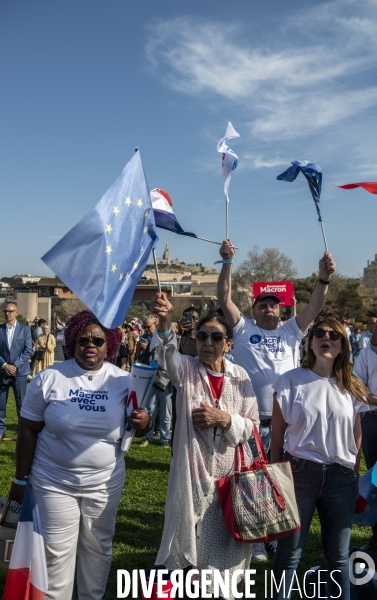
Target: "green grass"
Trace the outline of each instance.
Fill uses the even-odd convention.
[[[116,586],[116,574],[118,568],[127,570],[149,568],[154,564],[161,536],[164,518],[164,508],[170,460],[170,452],[156,445],[140,448],[140,440],[133,443],[130,452],[126,454],[127,477],[117,517],[116,532],[114,539],[112,566],[104,600],[113,600],[117,597]],[[310,534],[299,571],[299,580],[301,585],[303,573],[315,565],[322,565],[324,560],[321,549],[319,520],[316,515],[312,522]],[[10,485],[15,472],[15,442],[6,441],[0,444],[0,496],[8,495]],[[265,598],[264,589],[264,575],[266,570],[271,569],[272,562],[264,563],[252,562],[251,567],[256,569],[256,599]],[[7,437],[14,437],[16,433],[16,415],[14,399],[11,391],[7,409]],[[351,547],[358,547],[367,540],[370,534],[370,528],[354,527],[351,543]],[[0,598],[3,592],[4,580],[0,579]],[[300,598],[298,591],[292,598]],[[363,461],[362,470],[366,469]],[[72,597],[77,600],[77,594]]]

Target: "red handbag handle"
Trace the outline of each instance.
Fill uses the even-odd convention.
[[[286,509],[285,499],[280,488],[272,478],[266,465],[270,464],[269,462],[257,427],[254,424],[254,438],[259,457],[260,465],[264,473],[272,486],[274,497],[277,503],[282,510]],[[243,445],[240,443],[235,449],[235,464],[234,471],[236,484],[238,483],[239,477],[239,473],[248,470],[245,464]],[[239,469],[239,461],[238,454],[240,457],[241,469]]]

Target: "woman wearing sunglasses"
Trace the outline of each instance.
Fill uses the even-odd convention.
[[[235,447],[241,442],[245,444],[244,448],[247,467],[252,463],[252,457],[247,441],[252,436],[253,426],[259,420],[256,399],[246,370],[229,362],[224,356],[232,345],[232,330],[224,318],[216,316],[205,317],[198,322],[196,333],[197,357],[182,355],[177,350],[176,336],[171,327],[171,306],[164,293],[157,294],[152,310],[160,319],[151,343],[157,350],[159,365],[165,369],[177,391],[176,408],[177,414],[165,514],[165,521],[161,544],[156,561],[170,569],[219,569],[224,579],[224,572],[229,569],[231,577],[235,569],[248,569],[252,545],[235,541],[227,529],[222,514],[215,484],[216,480],[232,472],[234,468]]]
[[[65,334],[65,351],[71,359],[48,368],[34,377],[28,388],[22,407],[20,429],[17,444],[17,465],[10,496],[21,503],[25,487],[25,478],[30,476],[39,509],[46,554],[49,586],[46,600],[69,600],[72,596],[77,550],[77,586],[79,599],[101,600],[104,594],[111,562],[115,520],[125,478],[124,457],[120,445],[125,425],[125,402],[128,392],[129,374],[108,362],[116,356],[119,340],[118,329],[105,329],[90,311],[85,310],[70,318]],[[129,421],[133,428],[144,431],[149,422],[149,414],[140,408]]]
[[[274,404],[272,422],[272,443],[271,448],[272,462],[280,462],[284,459],[290,461],[294,477],[296,497],[301,519],[301,530],[278,541],[273,568],[275,579],[279,583],[285,573],[285,583],[272,598],[290,598],[290,587],[298,589],[294,576],[304,549],[315,509],[317,509],[322,531],[322,546],[326,561],[328,596],[348,600],[350,596],[349,567],[349,545],[353,516],[358,495],[358,473],[360,456],[361,434],[360,413],[369,410],[367,388],[349,370],[349,341],[343,326],[333,317],[317,319],[308,335],[307,354],[303,368],[294,369],[279,377],[274,384]]]

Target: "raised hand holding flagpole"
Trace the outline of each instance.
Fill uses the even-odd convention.
[[[229,121],[224,137],[217,142],[217,151],[222,153],[222,174],[225,198],[226,200],[226,239],[229,239],[229,215],[228,211],[229,197],[228,193],[230,180],[239,162],[239,158],[227,144],[228,140],[239,137],[240,136],[235,130]]]
[[[290,167],[280,175],[276,179],[289,182],[293,182],[301,171],[308,182],[309,186],[316,208],[318,216],[318,220],[321,226],[321,227],[326,253],[328,253],[328,248],[323,223],[319,206],[321,192],[322,178],[322,170],[317,164],[309,162],[310,161],[293,160]]]

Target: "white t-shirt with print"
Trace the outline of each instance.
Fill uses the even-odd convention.
[[[259,414],[261,418],[271,417],[273,404],[273,392],[272,385],[278,376],[296,367],[298,358],[298,344],[304,336],[297,325],[296,317],[284,322],[280,322],[275,330],[264,330],[257,326],[254,320],[246,319],[242,316],[240,320],[233,329],[233,343],[234,347],[232,351],[235,363],[243,367],[247,372],[250,378],[257,398]]]
[[[129,385],[129,373],[107,362],[97,371],[84,371],[73,359],[58,364],[40,372],[31,382],[27,389],[21,412],[22,417],[35,421],[44,421],[45,425],[37,438],[37,446],[31,471],[41,476],[47,476],[50,481],[68,484],[72,486],[93,485],[107,481],[116,469],[121,474],[124,469],[124,457],[120,444],[125,426],[125,406]]]
[[[355,464],[357,453],[353,430],[357,414],[369,410],[369,405],[355,399],[347,392],[340,391],[336,385],[335,378],[322,378],[309,369],[296,368],[279,377],[272,387],[277,393],[277,399],[284,419],[288,425],[285,436],[284,449],[294,456],[324,464],[337,463],[349,468],[353,468]]]
[[[372,395],[377,395],[377,355],[370,344],[362,349],[355,363],[353,371],[354,375],[360,379],[368,388]],[[371,405],[370,410],[377,410],[377,407]]]

